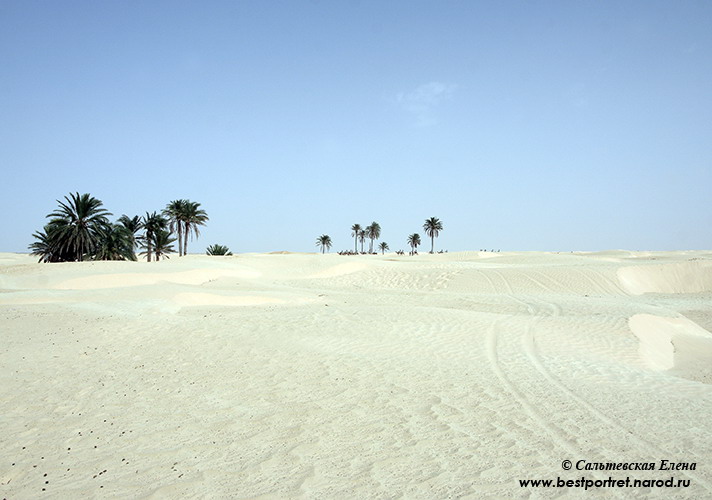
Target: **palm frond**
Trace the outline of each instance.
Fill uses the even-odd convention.
[[[101,239],[96,252],[93,258],[96,260],[124,260],[135,261],[136,257],[134,250],[134,239],[133,234],[125,227],[119,224],[115,224],[106,228],[102,232]]]
[[[227,246],[216,244],[207,247],[206,254],[212,256],[231,256],[232,253]]]

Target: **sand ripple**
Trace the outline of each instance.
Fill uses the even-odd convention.
[[[711,442],[712,386],[710,382],[712,295],[709,253],[640,253],[616,251],[597,254],[506,253],[486,255],[474,252],[399,257],[286,254],[238,256],[220,260],[194,256],[157,263],[91,263],[71,265],[38,265],[21,256],[3,255],[0,264],[0,394],[3,460],[0,464],[0,496],[10,498],[399,498],[555,498],[563,491],[520,489],[518,478],[581,478],[582,471],[562,472],[561,461],[696,461],[698,469],[673,473],[692,482],[691,488],[674,491],[674,498],[707,498],[712,495]],[[594,496],[670,498],[665,488],[587,492]],[[590,472],[589,478],[624,477],[628,474]],[[654,472],[644,477],[667,478],[671,473]]]

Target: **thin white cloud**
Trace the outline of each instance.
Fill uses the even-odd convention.
[[[456,85],[439,82],[432,82],[421,85],[410,92],[401,92],[396,95],[396,103],[405,111],[413,115],[416,121],[416,125],[422,126],[431,125],[437,122],[435,115],[435,110],[439,105],[443,101],[451,98],[457,87]]]

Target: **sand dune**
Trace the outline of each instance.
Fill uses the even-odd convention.
[[[279,253],[225,257],[190,256],[157,263],[100,262],[41,265],[26,255],[0,254],[0,381],[1,429],[0,496],[10,498],[539,498],[605,496],[667,498],[706,498],[712,495],[712,252],[633,252],[620,250],[594,253],[465,252],[415,256],[346,256]],[[686,479],[690,488],[568,489],[520,487],[519,479],[581,478]],[[659,462],[696,462],[695,471],[564,471],[560,462]]]
[[[660,265],[638,266],[625,267],[618,270],[618,276],[624,288],[633,294],[654,293],[687,293],[704,292],[712,290],[712,262],[696,260],[677,263],[669,263]]]
[[[639,314],[632,317],[629,322],[630,328],[640,341],[639,350],[642,358],[654,369],[668,370],[672,373],[701,382],[712,383],[712,334],[695,323],[684,317],[670,318],[644,314]]]
[[[57,289],[92,289],[115,288],[152,285],[162,282],[192,285],[201,285],[215,280],[219,278],[232,277],[247,279],[254,279],[260,276],[259,272],[248,270],[201,269],[174,273],[137,273],[101,274],[65,280],[53,287]]]

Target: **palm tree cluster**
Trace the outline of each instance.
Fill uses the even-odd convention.
[[[427,236],[431,237],[431,249],[430,254],[435,253],[434,248],[434,239],[438,237],[441,230],[443,230],[443,224],[437,217],[432,217],[425,220],[423,228]],[[417,248],[421,243],[421,239],[419,233],[414,233],[408,236],[407,241],[408,244],[411,248],[410,255],[417,255]],[[442,250],[438,253],[443,253]]]
[[[187,253],[187,235],[199,236],[198,226],[205,225],[208,218],[204,210],[200,209],[200,204],[185,199],[170,203],[162,213],[147,211],[144,217],[121,215],[114,224],[107,218],[113,214],[103,208],[103,202],[87,193],[81,195],[77,192],[64,197],[64,201],[57,200],[59,208],[47,215],[50,220],[42,230],[33,234],[35,241],[28,246],[32,255],[38,256],[40,262],[63,262],[93,260],[137,260],[136,249],[141,248],[149,263],[154,256],[156,261],[175,251],[173,244],[176,240],[172,235],[177,230],[180,256]]]
[[[381,234],[381,226],[375,221],[369,225],[364,227],[357,223],[352,225],[351,230],[352,231],[351,236],[354,237],[354,251],[348,250],[339,252],[340,255],[347,255],[370,254],[374,254],[374,242],[380,238]],[[369,241],[369,248],[368,252],[364,252],[364,244],[367,238]],[[359,242],[361,247],[360,252],[358,248]]]
[[[177,233],[179,252],[179,256],[187,255],[187,246],[188,236],[195,237],[199,237],[199,226],[203,226],[209,220],[206,212],[200,208],[200,203],[194,202],[184,199],[176,200],[169,202],[163,212],[164,217],[168,220],[170,231]]]
[[[374,241],[379,239],[381,235],[381,226],[376,222],[364,228],[359,224],[351,225],[351,235],[354,239],[354,250],[339,251],[339,255],[375,254],[373,247]],[[434,248],[434,239],[438,237],[443,228],[443,224],[437,217],[431,217],[424,222],[423,227],[425,234],[431,238],[431,249],[430,253],[435,253]],[[407,243],[411,248],[410,255],[417,255],[417,247],[421,245],[421,238],[418,233],[414,233],[407,236]],[[383,253],[390,248],[386,242],[382,242],[378,245],[378,249]],[[370,239],[369,249],[368,253],[364,251],[364,244],[366,239]],[[399,255],[404,255],[403,250],[399,250],[395,253]],[[358,244],[361,243],[361,250],[359,253]],[[443,253],[442,249],[439,253]]]

